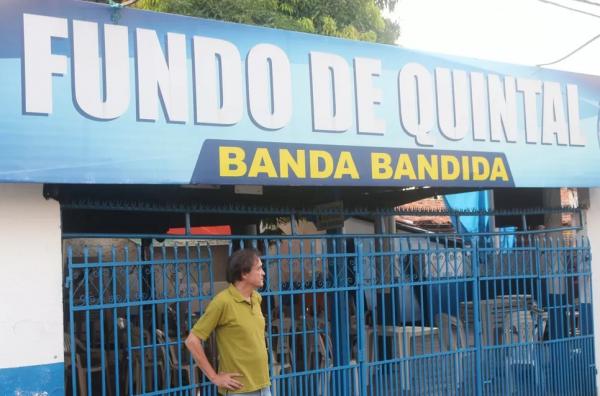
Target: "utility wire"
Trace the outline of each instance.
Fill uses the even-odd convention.
[[[571,0],[573,1],[580,2],[586,4],[597,6],[600,6],[600,3],[594,2],[595,1],[585,0]]]
[[[575,12],[581,13],[588,16],[597,17],[595,18],[600,18],[600,15],[599,15],[568,6],[548,0],[538,0],[538,1],[552,5],[569,10]],[[573,0],[576,1],[588,1],[586,0]],[[600,4],[594,3],[599,6],[600,6]]]
[[[572,51],[560,58],[551,62],[539,64],[535,65],[538,67],[547,66],[555,64],[560,62],[564,60],[578,52],[599,38],[600,38],[600,34],[598,34],[593,37]],[[538,0],[538,1],[566,9],[586,15],[598,18],[600,18],[600,15],[595,14],[585,11],[570,7],[548,0]],[[600,6],[600,4],[593,2],[589,0],[572,0],[574,1],[593,5]]]
[[[558,63],[573,55],[599,38],[600,38],[600,34],[597,34],[597,35],[593,37],[566,55],[554,61],[548,63],[538,64],[535,66],[539,67],[546,66]]]

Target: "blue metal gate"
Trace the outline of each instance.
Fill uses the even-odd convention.
[[[196,368],[182,341],[215,293],[224,287],[224,264],[235,245],[259,248],[267,276],[262,294],[273,391],[276,395],[329,395],[470,394],[489,395],[522,394],[595,395],[595,369],[593,349],[590,248],[585,238],[540,232],[486,234],[439,234],[227,236],[206,237],[161,235],[66,235],[66,281],[69,307],[65,337],[65,362],[68,394],[79,395],[145,395],[162,394],[216,395],[216,390]],[[207,342],[208,354],[216,366],[218,353],[213,341]]]

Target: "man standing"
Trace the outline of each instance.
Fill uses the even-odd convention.
[[[265,274],[257,251],[252,249],[243,249],[231,254],[227,264],[227,281],[231,283],[228,288],[218,293],[208,305],[204,314],[195,324],[185,342],[199,367],[213,384],[217,386],[220,394],[234,393],[261,396],[271,396],[268,363],[268,356],[265,341],[265,321],[260,305],[262,298],[255,290],[263,286]],[[219,357],[218,374],[207,359],[202,344],[208,338],[214,329],[216,333],[216,340]]]

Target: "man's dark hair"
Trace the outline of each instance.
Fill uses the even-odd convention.
[[[226,275],[226,280],[231,283],[242,280],[242,275],[249,273],[252,269],[253,266],[259,258],[259,252],[255,249],[246,248],[235,252],[228,259]]]

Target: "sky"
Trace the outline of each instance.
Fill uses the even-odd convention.
[[[401,31],[398,43],[403,47],[432,52],[534,66],[555,61],[570,53],[600,33],[600,0],[399,0],[394,12],[387,16],[399,23]],[[600,37],[568,58],[553,65],[545,67],[588,74],[600,75]]]

